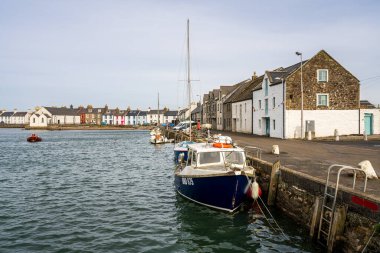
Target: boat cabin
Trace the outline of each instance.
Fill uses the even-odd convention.
[[[217,170],[240,169],[244,168],[246,159],[244,150],[240,148],[233,147],[223,148],[219,148],[213,147],[213,143],[198,143],[189,145],[189,153],[187,161],[186,166],[190,166],[196,169]]]

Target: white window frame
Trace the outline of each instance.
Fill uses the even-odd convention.
[[[329,94],[327,93],[317,93],[316,96],[317,96],[316,99],[316,103],[317,107],[320,106],[327,106],[328,108],[329,104]],[[319,97],[319,96],[323,96],[324,94],[327,98],[326,99],[327,104],[325,105],[318,103],[320,102]]]
[[[318,69],[317,72],[317,81],[320,82],[328,82],[329,78],[329,74],[328,69]],[[326,80],[321,80],[319,79],[320,75],[319,75],[321,71],[326,71]]]
[[[262,121],[263,120],[259,119],[259,129],[261,129]]]
[[[275,97],[272,98],[273,108],[277,107],[276,106],[276,101]]]

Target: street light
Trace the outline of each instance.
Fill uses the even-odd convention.
[[[302,75],[303,70],[302,69],[303,65],[302,60],[302,53],[297,51],[297,52],[294,53],[298,56],[300,56],[301,66],[301,139],[303,139],[304,133],[304,129],[303,124],[304,126],[303,117],[303,79]]]
[[[285,139],[285,111],[286,103],[285,94],[285,90],[284,77],[277,77],[274,79],[279,80],[281,80],[283,92],[283,103],[282,101],[283,105],[283,128],[282,139]]]

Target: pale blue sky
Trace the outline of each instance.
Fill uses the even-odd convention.
[[[181,1],[73,0],[0,0],[0,108],[25,110],[40,105],[58,106],[71,104],[75,106],[91,104],[95,106],[128,107],[144,109],[157,106],[157,92],[160,92],[161,105],[174,109],[184,105],[184,83],[179,81],[184,78],[186,19],[190,19],[193,78],[201,81],[194,82],[193,93],[194,100],[200,99],[196,95],[223,85],[233,84],[250,77],[255,70],[259,75],[268,70],[297,63],[300,59],[293,53],[300,50],[306,60],[323,48],[361,81],[362,79],[361,99],[366,99],[375,104],[380,104],[380,1],[313,1],[309,0],[275,1]]]

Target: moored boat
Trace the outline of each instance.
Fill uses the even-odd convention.
[[[34,134],[33,134],[27,138],[27,141],[30,142],[38,142],[42,141],[42,138]]]
[[[250,176],[254,175],[254,169],[246,164],[246,158],[244,150],[242,148],[230,146],[221,148],[213,143],[197,143],[188,145],[189,149],[186,164],[181,164],[177,166],[175,173],[175,183],[176,191],[184,197],[197,203],[213,208],[229,212],[235,212],[247,197],[247,193],[251,184]]]
[[[174,160],[177,164],[181,153],[182,155],[183,153],[183,160],[186,161],[188,157],[187,155],[188,153],[188,145],[196,143],[192,141],[183,141],[176,144],[175,143],[174,150]]]
[[[153,144],[157,144],[170,143],[175,141],[171,139],[166,138],[159,128],[154,128],[150,133],[150,142]]]

